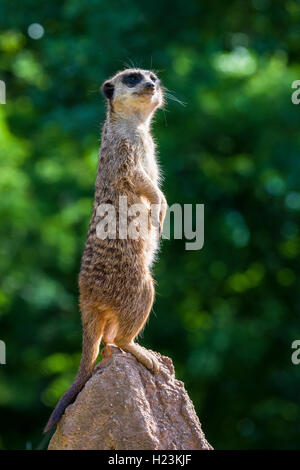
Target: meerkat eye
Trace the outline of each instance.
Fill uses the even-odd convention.
[[[138,73],[132,73],[125,75],[122,80],[124,84],[125,84],[130,87],[133,87],[141,81],[143,77],[142,78],[142,74]]]
[[[157,80],[157,78],[152,74],[150,74],[150,79],[154,82],[158,81]]]

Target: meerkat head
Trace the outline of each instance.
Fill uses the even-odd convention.
[[[118,115],[124,118],[129,117],[134,117],[141,121],[145,121],[149,119],[157,108],[162,107],[164,102],[163,97],[163,90],[161,86],[160,81],[156,75],[150,71],[139,69],[127,69],[118,73],[111,79],[105,82],[102,86],[102,93],[109,102],[110,110],[113,114]]]

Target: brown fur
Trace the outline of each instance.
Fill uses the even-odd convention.
[[[153,304],[154,294],[153,281],[150,270],[158,245],[158,241],[167,206],[165,198],[159,187],[159,171],[154,152],[154,145],[150,132],[150,124],[155,110],[163,105],[163,94],[159,80],[151,72],[137,69],[128,69],[115,75],[112,79],[104,83],[102,90],[108,99],[108,111],[103,130],[93,210],[82,260],[79,282],[83,334],[82,359],[75,381],[61,399],[52,414],[45,429],[45,433],[58,422],[67,406],[73,401],[86,382],[91,377],[97,358],[101,341],[105,344],[113,344],[132,354],[151,371],[156,372],[159,366],[156,357],[133,341],[145,325]],[[118,238],[118,225],[116,239],[98,239],[96,232],[96,227],[99,220],[96,213],[99,204],[106,203],[113,204],[118,217],[118,208],[119,196],[127,196],[129,206],[135,203],[144,203],[149,209],[151,204],[157,205],[151,209],[153,220],[146,237],[135,240],[128,238],[124,240]],[[130,87],[123,83],[124,74],[142,73],[142,80],[136,85]],[[145,89],[153,77],[154,89]]]

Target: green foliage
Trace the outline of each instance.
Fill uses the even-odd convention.
[[[105,79],[132,61],[138,66],[159,70],[162,81],[186,106],[170,101],[156,119],[154,129],[165,177],[163,188],[169,203],[205,203],[205,245],[201,251],[184,251],[184,240],[164,241],[155,272],[158,293],[153,315],[142,340],[144,345],[173,357],[178,378],[184,381],[193,400],[209,441],[217,448],[299,448],[300,408],[298,388],[300,368],[291,363],[291,342],[299,338],[299,258],[300,246],[299,217],[300,211],[299,108],[291,103],[291,83],[300,77],[299,23],[300,5],[296,0],[286,2],[263,0],[221,2],[214,0],[132,2],[97,0],[54,0],[50,2],[3,0],[0,5],[0,78],[7,83],[7,103],[0,106],[0,251],[0,338],[7,344],[7,364],[0,366],[0,448],[37,447],[42,438],[41,431],[53,406],[74,377],[80,358],[81,329],[78,305],[77,277],[91,210],[99,144],[99,129],[104,117],[104,104],[98,90]],[[31,23],[42,23],[46,34],[37,41],[29,37],[27,30]]]

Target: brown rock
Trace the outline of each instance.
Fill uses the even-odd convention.
[[[118,348],[106,348],[106,356],[97,367],[94,374],[77,397],[76,401],[68,407],[56,430],[49,444],[49,450],[61,449],[70,450],[80,449],[109,450],[172,450],[213,449],[206,440],[192,403],[185,390],[182,382],[175,379],[172,361],[168,358],[155,353],[161,365],[159,374],[153,375],[130,354],[121,352]]]

